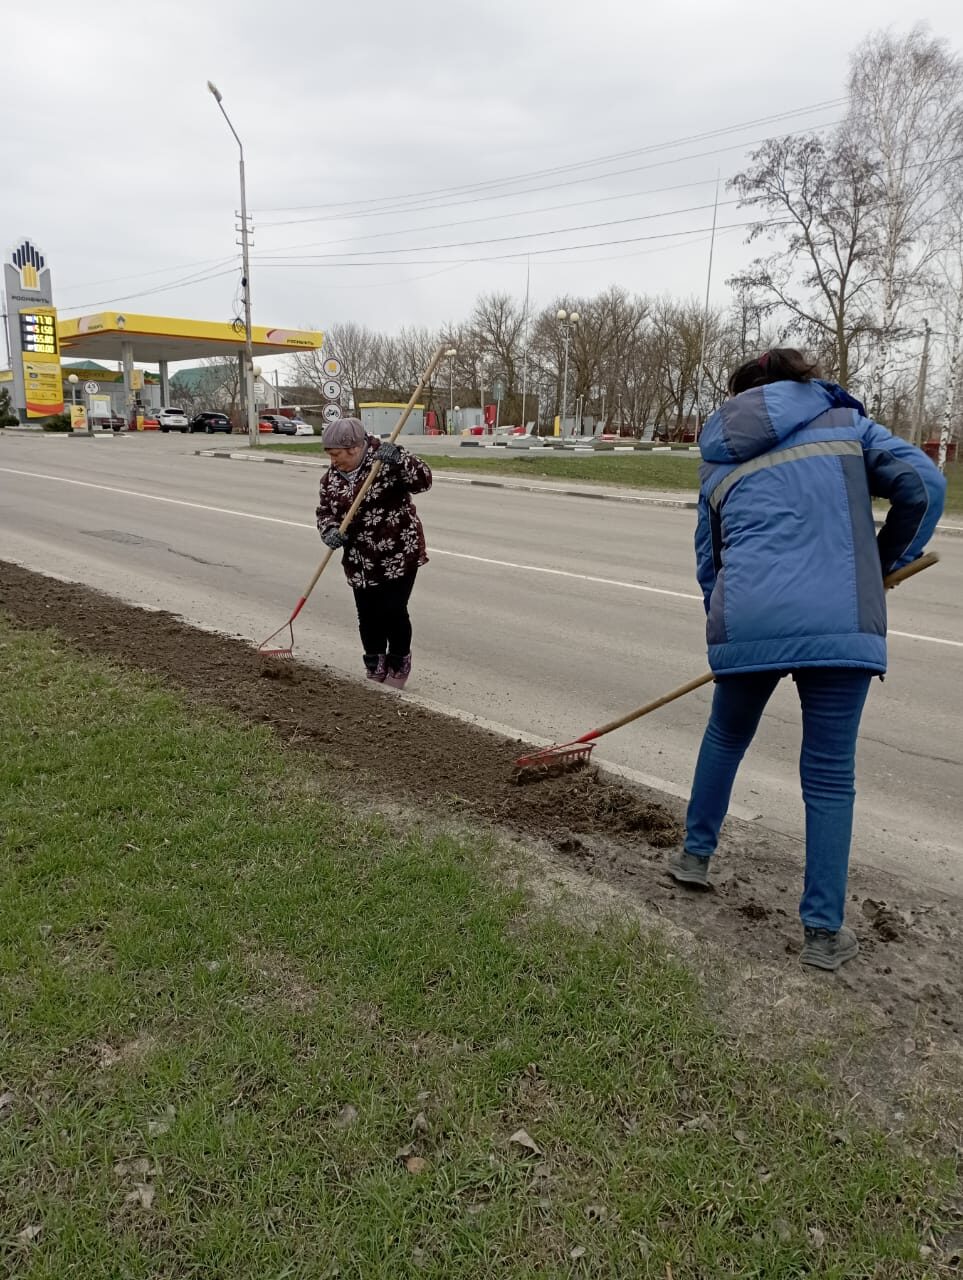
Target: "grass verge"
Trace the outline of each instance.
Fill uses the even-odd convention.
[[[10,1273],[25,1277],[472,1277],[822,1277],[826,1280],[937,1275],[919,1247],[951,1180],[938,1158],[899,1150],[844,1109],[813,1059],[757,1062],[734,1050],[704,1014],[692,977],[653,940],[616,921],[592,933],[534,909],[522,891],[499,889],[486,839],[397,832],[386,820],[327,802],[312,762],[282,751],[267,731],[188,711],[175,696],[145,679],[77,659],[45,635],[18,633],[0,620],[0,1242]]]
[[[512,455],[502,453],[479,456],[472,451],[466,450],[456,457],[427,453],[423,455],[432,469],[553,480],[576,480],[590,483],[637,488],[698,491],[697,456],[686,453],[677,456],[638,454],[600,454],[593,456],[556,455],[541,450]],[[286,452],[319,454],[321,446],[307,443],[303,445],[272,445]]]
[[[574,480],[588,483],[632,488],[698,492],[697,455],[684,453],[674,456],[659,454],[602,454],[591,456],[558,455],[537,451],[513,455],[502,454],[478,456],[466,449],[465,456],[423,455],[433,470],[447,470],[545,480]],[[945,510],[948,515],[963,515],[963,464],[956,463],[946,467],[946,476],[948,484]],[[323,453],[320,444],[270,445],[264,447],[282,449],[286,452]]]

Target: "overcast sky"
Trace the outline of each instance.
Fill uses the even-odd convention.
[[[469,5],[428,0],[363,0],[337,5],[295,0],[274,6],[250,0],[167,0],[149,7],[124,0],[46,0],[41,11],[20,2],[5,11],[4,126],[0,132],[2,245],[31,235],[49,256],[57,306],[68,315],[113,308],[206,319],[231,319],[238,275],[233,266],[238,150],[204,83],[213,78],[246,148],[249,201],[256,225],[252,283],[254,323],[294,327],[355,320],[386,329],[462,318],[479,291],[508,290],[523,296],[529,260],[533,306],[618,282],[635,291],[703,294],[716,171],[723,180],[713,295],[723,301],[726,275],[749,257],[738,211],[724,187],[754,141],[782,132],[828,124],[840,117],[849,51],[873,28],[921,19],[958,49],[963,47],[963,7],[958,0],[925,0],[911,12],[903,0],[815,0],[806,5],[680,0],[660,6],[641,0],[487,0]]]

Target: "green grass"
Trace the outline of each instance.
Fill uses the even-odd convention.
[[[575,480],[591,483],[653,489],[697,491],[697,455],[685,453],[677,457],[663,455],[602,453],[592,456],[557,455],[540,450],[509,455],[503,454],[479,456],[467,449],[456,457],[427,453],[422,456],[432,469],[553,480]],[[288,452],[319,453],[319,445],[274,446]]]
[[[949,513],[958,515],[963,513],[963,462],[958,462],[948,466],[945,471],[947,482],[947,489],[945,511]]]
[[[434,471],[439,469],[549,480],[573,480],[597,484],[645,489],[690,491],[694,495],[698,488],[697,456],[687,454],[677,457],[641,454],[601,454],[594,456],[553,455],[535,451],[517,456],[474,457],[470,455],[463,458],[426,456],[426,460]]]
[[[645,1277],[888,1278],[930,1274],[918,1255],[922,1231],[948,1187],[949,1170],[896,1149],[840,1108],[817,1063],[788,1047],[785,1062],[755,1062],[732,1049],[703,1011],[693,978],[655,942],[616,920],[591,933],[535,909],[522,892],[499,888],[486,840],[404,832],[358,808],[348,811],[324,798],[322,765],[281,750],[269,734],[212,714],[196,715],[146,679],[77,660],[47,637],[17,633],[0,620],[0,1259],[19,1278],[171,1277],[221,1280],[339,1277]],[[509,1141],[525,1128],[542,1155]]]
[[[594,456],[557,455],[536,451],[514,455],[477,456],[470,450],[465,450],[465,456],[452,457],[432,454],[423,455],[432,469],[553,480],[578,480],[589,483],[644,489],[698,491],[697,455],[686,453],[672,457],[662,454],[601,454]],[[948,486],[945,510],[949,516],[963,514],[963,463],[956,463],[946,468]],[[305,443],[292,445],[270,445],[265,447],[282,448],[286,452],[321,453],[320,444]]]

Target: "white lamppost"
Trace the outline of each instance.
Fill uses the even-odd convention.
[[[241,208],[242,264],[244,299],[245,350],[243,387],[246,409],[249,442],[252,447],[259,443],[257,415],[253,392],[253,355],[249,247],[244,154],[243,145],[224,107],[221,93],[213,82],[208,81],[207,85],[239,147],[240,157],[239,163]]]
[[[452,416],[454,411],[453,384],[454,359],[457,354],[457,349],[451,347],[446,350],[445,356],[449,359],[450,385],[450,398],[449,413],[448,434],[452,434]]]
[[[560,417],[561,421],[561,434],[564,434],[564,421],[566,413],[567,399],[567,387],[569,348],[570,339],[573,328],[579,324],[579,315],[574,311],[570,313],[563,309],[559,309],[556,317],[564,336],[564,367]]]

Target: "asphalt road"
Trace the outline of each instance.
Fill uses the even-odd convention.
[[[682,683],[705,668],[702,608],[693,577],[691,512],[439,482],[419,500],[432,557],[414,592],[414,694],[529,736],[568,739]],[[258,641],[285,620],[320,557],[313,523],[317,469],[298,465],[273,466],[195,457],[198,438],[137,436],[90,441],[0,433],[0,556],[138,601],[172,610],[193,622]],[[872,690],[860,741],[856,858],[961,892],[963,879],[963,538],[941,537],[934,544],[943,562],[890,596],[890,675]],[[804,817],[798,791],[799,714],[789,681],[779,689],[741,774],[733,802],[775,830],[801,837]],[[685,795],[707,711],[709,693],[701,691],[606,739],[595,754]],[[360,654],[349,591],[335,563],[324,576],[296,628],[298,656],[360,675]],[[437,774],[456,786],[461,762],[439,757]]]

